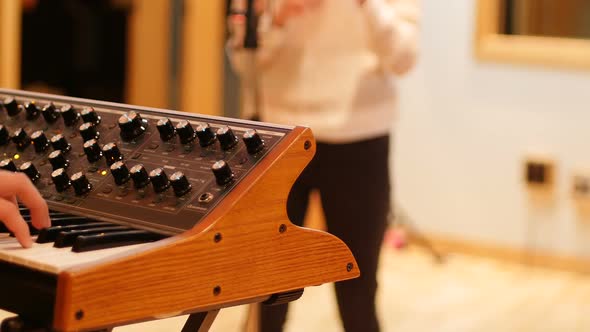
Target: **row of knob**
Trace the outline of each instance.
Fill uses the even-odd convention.
[[[214,144],[218,140],[222,150],[226,151],[232,149],[237,145],[239,140],[233,132],[228,126],[222,126],[215,131],[208,123],[201,123],[194,129],[188,120],[181,120],[175,126],[169,118],[161,118],[156,124],[161,140],[167,142],[172,140],[177,136],[181,144],[190,144],[198,139],[200,147],[207,147]],[[147,121],[141,118],[140,114],[135,112],[130,112],[123,115],[119,118],[119,126],[121,130],[121,138],[126,141],[135,140],[145,133],[148,125]],[[247,149],[248,153],[255,154],[261,151],[264,147],[264,141],[254,129],[250,129],[245,132],[242,137]]]
[[[54,150],[66,153],[71,150],[71,145],[62,134],[55,135],[49,140],[42,130],[35,131],[30,137],[23,128],[17,129],[10,138],[7,128],[0,124],[0,146],[5,145],[12,139],[16,146],[18,151],[22,151],[32,144],[37,153],[44,153],[51,144]],[[103,151],[107,158],[107,163],[111,163],[117,161],[120,153],[114,143],[107,144],[102,150],[98,145],[99,134],[91,123],[84,123],[80,128],[80,133],[84,140],[83,148],[89,162],[93,163],[99,160],[103,155]],[[260,137],[256,131],[252,129],[245,132],[243,138],[249,153],[254,154],[258,152],[264,148],[264,142]],[[238,140],[229,127],[225,126],[217,129],[217,134],[211,137],[218,137],[221,147],[225,150],[230,149],[236,145]],[[111,158],[110,154],[119,154]],[[182,120],[179,124],[184,125]],[[51,161],[53,152],[50,156]]]
[[[151,183],[155,193],[163,193],[171,187],[177,197],[181,197],[191,191],[192,187],[185,175],[181,171],[176,172],[169,178],[162,168],[157,168],[148,173],[143,165],[140,164],[136,165],[129,170],[123,162],[117,162],[111,166],[111,172],[117,185],[122,185],[128,182],[132,179],[136,188],[143,189]],[[64,168],[60,168],[51,172],[51,177],[57,191],[64,192],[73,186],[75,194],[79,196],[87,194],[92,190],[92,186],[86,176],[81,172],[76,173],[70,177]]]
[[[36,119],[42,114],[45,121],[51,124],[55,123],[61,115],[66,126],[73,126],[81,117],[84,123],[79,128],[80,133],[85,141],[95,138],[98,138],[99,134],[95,126],[101,122],[101,118],[92,107],[84,107],[79,114],[72,105],[68,104],[62,106],[59,110],[50,102],[40,109],[35,102],[26,102],[20,106],[13,97],[7,97],[0,104],[6,111],[9,116],[13,117],[17,115],[24,109],[26,114],[26,119],[31,121]],[[238,144],[238,139],[229,127],[224,126],[215,131],[207,124],[199,124],[196,129],[186,120],[181,120],[175,125],[167,118],[163,118],[158,121],[156,126],[162,140],[170,141],[177,135],[181,144],[190,144],[198,138],[199,143],[203,148],[212,145],[218,140],[222,150],[229,150]],[[118,120],[121,138],[125,141],[132,141],[141,137],[147,130],[149,124],[147,120],[143,119],[139,113],[132,111],[122,115]],[[264,149],[264,142],[254,130],[250,130],[243,135],[243,139],[250,154],[254,154]],[[25,131],[21,130],[13,136],[18,149],[24,149],[29,145]],[[4,127],[0,127],[0,145],[7,144],[10,136]]]
[[[79,114],[71,104],[63,105],[59,110],[54,104],[50,102],[45,105],[41,108],[33,101],[26,102],[21,105],[20,106],[13,97],[8,97],[0,102],[0,109],[4,108],[9,117],[13,117],[19,115],[24,109],[26,120],[31,121],[35,120],[42,115],[46,122],[53,124],[62,116],[65,126],[73,126],[81,117],[84,122],[88,122],[96,124],[100,123],[101,119],[92,107],[84,107]]]
[[[181,197],[191,191],[192,186],[186,177],[182,172],[178,171],[168,177],[163,168],[157,168],[148,173],[143,165],[138,164],[129,169],[123,161],[118,161],[110,165],[110,170],[116,184],[123,185],[128,183],[131,179],[136,189],[144,189],[151,183],[153,188],[156,193],[162,193],[172,187],[176,196]],[[84,195],[91,191],[92,186],[85,175],[80,171],[69,177],[66,171],[67,165],[64,167],[56,168],[51,174],[51,178],[58,192],[65,192],[68,188],[73,187],[76,195]],[[0,162],[0,169],[15,172],[19,171],[24,173],[34,182],[40,179],[41,174],[31,162],[25,162],[18,169],[11,159],[5,159]],[[234,174],[227,163],[221,159],[212,166],[212,170],[216,178],[216,182],[220,185],[226,185],[230,183],[234,180]]]

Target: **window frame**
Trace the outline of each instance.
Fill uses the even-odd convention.
[[[509,35],[501,33],[502,0],[478,0],[477,7],[474,52],[477,59],[481,61],[540,66],[563,69],[577,69],[590,70],[590,40],[567,38],[533,36]]]

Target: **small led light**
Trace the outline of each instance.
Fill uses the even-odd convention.
[[[19,154],[15,154],[13,158],[15,160],[16,160],[20,159],[20,155]]]
[[[100,173],[102,176],[106,176],[107,175],[107,171],[106,170],[102,170],[104,171],[100,171],[102,172]]]

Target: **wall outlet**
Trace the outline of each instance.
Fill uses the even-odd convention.
[[[554,180],[554,163],[548,159],[530,158],[525,161],[524,169],[525,167],[525,181],[529,186],[540,187],[546,187],[552,185]]]
[[[580,198],[590,198],[590,174],[575,174],[572,179],[572,191],[575,197]]]

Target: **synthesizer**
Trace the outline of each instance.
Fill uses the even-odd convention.
[[[315,153],[315,141],[309,127],[287,126],[15,90],[0,89],[0,170],[25,173],[47,202],[51,213],[52,227],[40,231],[30,227],[36,242],[32,248],[22,249],[8,230],[0,226],[0,308],[18,314],[21,320],[50,331],[95,331],[136,322],[193,313],[213,313],[224,307],[248,303],[280,303],[296,299],[305,287],[355,278],[360,272],[350,251],[341,240],[325,232],[294,226],[286,215],[286,202],[291,186]],[[24,219],[30,222],[27,207],[20,206]]]

